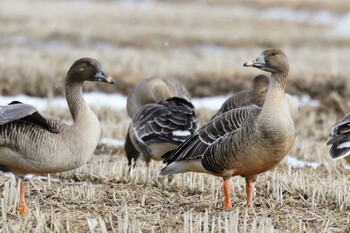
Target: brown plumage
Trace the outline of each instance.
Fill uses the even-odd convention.
[[[167,152],[176,148],[197,130],[198,125],[194,107],[191,103],[184,99],[178,97],[174,97],[167,100],[152,104],[148,104],[142,107],[134,116],[128,132],[130,137],[131,142],[139,153],[142,155],[147,165],[151,159],[159,161],[162,155]]]
[[[221,107],[218,111],[213,117],[214,118],[219,115],[220,115],[225,112],[229,111],[233,109],[250,105],[254,104],[258,106],[262,107],[264,103],[268,89],[269,83],[268,77],[264,75],[258,75],[253,79],[251,87],[251,90],[245,90],[238,92],[234,94],[223,103]]]
[[[290,114],[288,105],[284,97],[285,87],[287,83],[287,77],[289,69],[287,58],[281,50],[277,49],[270,49],[263,52],[261,56],[250,62],[245,63],[244,66],[249,66],[258,68],[271,73],[270,83],[264,104],[262,108],[255,105],[251,105],[234,109],[226,112],[218,116],[199,129],[196,133],[179,146],[176,150],[165,155],[167,166],[161,170],[160,176],[164,175],[180,173],[191,171],[207,173],[218,176],[223,177],[224,181],[225,208],[232,208],[229,196],[229,181],[230,177],[238,175],[245,177],[246,181],[247,202],[249,207],[253,205],[253,183],[256,179],[257,175],[269,170],[278,164],[286,155],[290,149],[293,143],[295,134],[294,124]]]
[[[267,76],[260,74],[253,79],[251,87],[251,90],[245,90],[238,92],[234,94],[223,103],[221,107],[218,111],[212,118],[214,118],[223,113],[231,110],[237,108],[255,104],[260,107],[263,107],[268,89],[269,85],[269,80]],[[288,105],[290,113],[293,119],[295,119],[297,115],[298,111],[298,105],[291,95],[285,93],[285,99]]]
[[[13,172],[18,177],[22,177],[28,173],[37,174],[57,173],[74,169],[79,167],[89,161],[92,156],[100,138],[100,127],[98,119],[83,99],[82,85],[84,81],[96,81],[110,83],[115,83],[112,79],[108,77],[97,60],[90,58],[83,58],[78,60],[72,65],[67,74],[66,83],[66,94],[67,102],[73,118],[73,124],[69,125],[53,117],[38,112],[35,107],[16,101],[7,106],[0,106],[0,169]],[[19,212],[23,215],[28,211],[24,201],[24,193],[23,184],[21,181],[21,198]]]
[[[180,97],[190,101],[191,97],[187,90],[181,83],[174,79],[169,77],[164,77],[162,78],[147,78],[140,81],[130,92],[127,98],[127,110],[128,114],[132,119],[135,114],[142,107],[147,104],[156,103],[160,101],[164,101],[170,98],[175,97]]]
[[[132,120],[127,133],[124,147],[128,161],[129,166],[138,159],[141,154],[146,162],[148,172],[148,166],[151,159],[160,160],[163,153],[174,149],[197,129],[197,121],[193,106],[190,102],[190,96],[186,89],[181,83],[174,79],[168,78],[150,78],[140,81],[130,93],[127,100],[127,111]],[[174,135],[173,132],[181,132],[186,133],[183,135]]]

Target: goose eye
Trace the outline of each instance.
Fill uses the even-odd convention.
[[[78,70],[80,71],[84,71],[84,68],[83,67]]]
[[[272,53],[272,56],[275,56],[276,54],[277,53]]]

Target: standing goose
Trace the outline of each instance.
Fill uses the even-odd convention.
[[[69,125],[51,116],[39,113],[35,107],[15,101],[9,105],[0,107],[0,169],[4,171],[9,171],[14,173],[17,177],[22,178],[28,173],[35,174],[42,174],[62,172],[78,168],[90,160],[99,141],[101,132],[99,122],[96,116],[86,103],[83,97],[82,87],[83,81],[96,81],[114,84],[112,78],[108,77],[97,60],[90,58],[81,58],[74,63],[67,73],[65,91],[67,101],[73,120],[73,124]],[[24,186],[20,179],[20,191],[19,214],[25,214],[28,212],[24,196]]]
[[[270,83],[265,102],[262,108],[255,105],[251,105],[235,109],[222,114],[210,121],[182,144],[174,151],[164,155],[167,165],[160,173],[161,176],[192,171],[207,173],[224,178],[224,195],[225,199],[224,204],[225,208],[232,208],[231,200],[229,195],[230,187],[229,179],[233,176],[239,175],[245,177],[246,181],[247,205],[253,207],[253,183],[256,179],[257,175],[273,168],[286,156],[292,145],[294,140],[295,134],[294,124],[289,112],[288,106],[285,100],[284,95],[289,67],[287,59],[284,53],[278,49],[270,49],[265,51],[257,58],[243,65],[247,67],[255,67],[271,73]]]
[[[327,145],[332,145],[330,150],[329,153],[331,158],[334,159],[339,159],[345,157],[347,158],[345,158],[349,163],[350,161],[350,157],[348,157],[350,154],[350,113],[348,113],[341,121],[335,124],[332,128],[332,133],[331,133],[329,141],[328,140]]]
[[[166,100],[172,97],[180,97],[190,101],[191,97],[187,90],[181,83],[176,80],[169,77],[165,77],[161,78],[147,78],[140,81],[130,92],[127,98],[127,109],[128,115],[132,118],[140,108],[147,104],[153,103],[157,103],[157,102]]]
[[[212,118],[214,118],[223,113],[231,110],[237,108],[255,104],[260,107],[262,107],[265,101],[269,85],[269,80],[267,76],[260,74],[253,79],[251,87],[251,90],[245,90],[238,92],[234,94],[224,102],[219,110]],[[285,98],[287,102],[292,118],[295,119],[297,115],[298,111],[298,105],[291,95],[285,93]]]
[[[127,111],[129,116],[133,118],[136,113],[139,112],[142,107],[147,104],[152,104],[157,103],[161,101],[165,101],[173,97],[179,97],[184,99],[190,101],[191,98],[187,90],[181,83],[174,79],[167,77],[162,78],[149,78],[141,80],[130,92],[127,98]],[[132,164],[132,160],[136,161],[139,158],[141,149],[136,149],[134,144],[136,140],[132,143],[130,136],[131,126],[129,126],[126,137],[124,146],[129,166]],[[144,124],[148,121],[143,119],[142,124]],[[152,120],[149,115],[146,119]],[[143,126],[139,123],[137,123],[138,127]],[[131,124],[135,125],[135,121]]]
[[[186,100],[178,97],[174,97],[167,100],[152,104],[148,104],[142,107],[134,116],[131,124],[129,128],[129,133],[131,142],[138,152],[143,155],[143,159],[146,161],[147,173],[147,178],[149,173],[149,163],[151,159],[159,161],[161,160],[161,156],[171,150],[175,149],[198,129],[198,125],[197,120],[193,105]],[[129,166],[132,161],[129,159]]]
[[[261,74],[255,77],[252,82],[251,89],[252,90],[245,90],[238,92],[234,94],[223,103],[221,107],[218,111],[213,117],[214,118],[219,115],[220,115],[225,112],[229,111],[233,109],[250,105],[254,104],[261,107],[263,106],[266,96],[269,84],[269,80],[267,76]]]

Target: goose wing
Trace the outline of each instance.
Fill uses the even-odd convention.
[[[212,118],[212,119],[228,111],[238,108],[246,106],[253,104],[252,101],[252,96],[251,91],[245,90],[246,91],[241,91],[234,94],[230,97],[223,103],[221,107],[218,111]]]
[[[331,149],[330,149],[329,153],[332,159],[337,159],[350,155],[350,113],[348,113],[341,121],[335,124],[332,128],[332,132],[330,136],[329,140],[326,145],[332,145]]]
[[[37,125],[50,131],[57,134],[58,130],[59,122],[54,118],[44,115],[37,111],[37,109],[33,106],[28,104],[24,104],[18,101],[12,101],[9,105],[5,106],[0,106],[0,126],[11,122],[18,121],[22,121],[31,123]]]
[[[216,142],[222,138],[228,135],[236,134],[243,124],[249,117],[256,116],[260,114],[261,108],[255,105],[251,105],[245,107],[234,109],[230,111],[224,113],[211,120],[183,143],[175,150],[162,156],[165,158],[164,163],[170,164],[175,161],[196,159],[202,157],[207,150]]]
[[[13,102],[8,105],[4,106],[0,106],[0,125],[3,125],[9,122],[17,120],[27,116],[31,115],[37,111],[37,110],[34,106],[26,104],[15,104],[18,102]]]
[[[174,97],[164,101],[154,104],[148,104],[141,108],[136,114],[132,122],[130,129],[130,137],[133,137],[133,140],[145,144],[167,142],[178,145],[181,143],[197,130],[198,126],[197,120],[193,105],[184,99],[176,97]]]

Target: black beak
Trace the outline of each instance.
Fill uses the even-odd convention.
[[[96,74],[94,76],[94,80],[96,81],[103,82],[111,84],[115,84],[115,82],[111,77],[106,74],[102,68],[98,68]]]
[[[264,57],[262,56],[260,56],[255,59],[244,63],[243,66],[248,67],[264,68],[266,66],[266,62]]]

